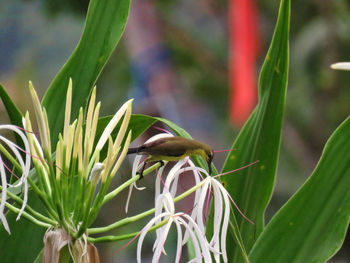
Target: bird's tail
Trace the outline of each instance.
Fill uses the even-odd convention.
[[[135,147],[137,148],[129,148],[127,154],[133,154],[138,152],[139,147]]]

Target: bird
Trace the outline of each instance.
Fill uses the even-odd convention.
[[[209,173],[210,176],[212,171],[211,164],[214,156],[214,152],[210,146],[202,142],[192,139],[188,139],[183,137],[176,136],[172,137],[161,138],[134,148],[129,148],[127,154],[135,154],[148,156],[140,172],[140,179],[144,178],[143,177],[143,172],[147,162],[160,162],[162,167],[164,165],[164,161],[178,161],[188,156],[194,155],[198,155],[204,158],[208,165]]]

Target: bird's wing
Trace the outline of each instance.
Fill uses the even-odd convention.
[[[182,156],[186,151],[186,147],[178,142],[179,141],[173,140],[160,139],[153,142],[147,143],[140,147],[144,148],[139,150],[144,153],[147,154],[153,155],[170,156],[175,156],[173,157]]]

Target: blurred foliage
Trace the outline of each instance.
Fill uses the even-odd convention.
[[[63,0],[59,1],[55,0],[39,0],[42,2],[43,8],[43,9],[48,16],[49,17],[55,17],[53,16],[58,15],[61,13],[67,13],[65,12],[71,13],[85,17],[87,11],[88,5],[90,1],[88,0],[76,0],[72,1],[68,0]],[[22,1],[29,2],[34,0],[24,0]]]

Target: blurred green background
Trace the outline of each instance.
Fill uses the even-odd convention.
[[[223,0],[179,1],[157,0],[149,1],[133,0],[129,21],[125,34],[97,82],[98,97],[102,102],[102,114],[112,114],[127,98],[135,97],[134,112],[160,116],[170,119],[189,131],[193,137],[206,142],[216,149],[229,149],[240,128],[229,124],[228,40],[227,11],[228,2]],[[330,64],[340,61],[350,61],[350,1],[342,0],[305,1],[293,0],[292,5],[290,50],[290,72],[279,167],[274,195],[267,213],[267,221],[309,176],[321,154],[324,144],[331,133],[350,113],[350,73],[331,71]],[[88,0],[0,0],[0,81],[23,112],[31,108],[27,87],[29,79],[33,82],[39,94],[43,94],[55,75],[71,54],[79,40],[88,4]],[[271,38],[277,15],[279,0],[264,0],[255,2],[258,11],[259,55],[257,62],[257,73],[261,66]],[[116,255],[116,251],[128,241],[98,245],[103,262],[131,262],[135,262],[135,244]],[[124,216],[125,195],[115,203],[107,205],[96,224],[102,226]],[[330,262],[350,262],[350,247],[348,237],[343,248]],[[133,211],[141,211],[146,205],[145,193],[137,193],[132,199]],[[4,107],[0,104],[0,123],[7,123],[8,119]],[[127,178],[129,169],[126,164],[122,175],[115,181],[116,185]],[[217,154],[214,162],[219,169],[226,154]],[[151,256],[152,240],[143,251],[144,257]],[[152,199],[151,180],[146,180],[147,193]],[[162,262],[171,261],[170,257],[162,257]],[[131,232],[141,228],[133,226]]]

